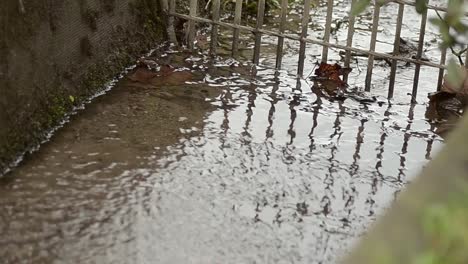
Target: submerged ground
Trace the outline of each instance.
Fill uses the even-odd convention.
[[[425,120],[425,95],[433,90],[436,76],[429,70],[423,74],[418,104],[411,105],[409,95],[413,66],[400,66],[396,99],[390,103],[384,99],[388,69],[384,62],[376,65],[373,94],[378,96],[378,102],[366,104],[351,99],[335,101],[317,96],[312,90],[313,83],[307,79],[295,79],[296,45],[289,43],[283,72],[268,69],[275,59],[270,52],[274,38],[266,38],[263,66],[254,71],[246,63],[220,58],[214,63],[205,55],[161,49],[128,74],[107,94],[98,98],[77,115],[37,152],[0,182],[0,259],[9,264],[27,259],[31,262],[102,263],[328,263],[336,261],[382,212],[442,144],[442,139],[432,132],[433,127]],[[350,86],[362,88],[364,73],[354,70],[350,78]],[[319,48],[309,47],[307,66],[312,72]],[[428,56],[437,59],[437,52],[428,44]],[[355,70],[364,64],[358,58],[353,64]],[[386,10],[390,28],[393,9]],[[146,66],[155,67],[154,71],[147,70]]]

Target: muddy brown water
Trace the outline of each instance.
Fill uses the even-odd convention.
[[[157,52],[154,60],[163,65],[159,75],[140,67],[132,71],[107,94],[96,99],[55,134],[53,138],[19,167],[0,181],[0,258],[2,263],[333,263],[342,256],[394,199],[401,190],[444,143],[424,116],[426,108],[425,93],[433,91],[429,86],[420,90],[419,104],[410,105],[406,90],[398,92],[395,100],[390,103],[382,96],[386,93],[385,78],[388,69],[383,64],[376,66],[375,94],[380,103],[363,104],[355,100],[334,101],[316,96],[309,80],[294,77],[296,48],[290,44],[283,71],[276,72],[267,66],[275,61],[271,54],[264,57],[263,65],[253,72],[248,64],[220,58],[214,63],[204,54],[189,55],[183,52]],[[362,86],[362,74],[355,70],[350,77],[352,86]],[[316,60],[312,46],[307,61],[309,69],[313,68]],[[434,83],[434,74],[423,74],[422,83]],[[400,89],[407,89],[409,79],[399,78]],[[411,67],[401,66],[400,73],[404,75]],[[165,69],[167,63],[175,68]],[[267,43],[264,50],[272,49]]]

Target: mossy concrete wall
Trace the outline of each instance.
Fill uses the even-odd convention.
[[[41,0],[3,0],[0,10],[0,175],[18,154],[39,143],[44,137],[46,131],[58,123],[72,107],[104,87],[105,83],[134,61],[139,56],[153,47],[162,39],[162,22],[159,0],[65,0],[61,1]]]

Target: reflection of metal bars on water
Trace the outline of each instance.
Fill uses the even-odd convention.
[[[440,69],[437,89],[441,88],[444,72],[447,67],[446,63],[447,49],[442,49],[439,63],[430,62],[422,59],[427,18],[427,12],[422,14],[417,51],[416,57],[405,57],[399,55],[400,38],[403,20],[403,15],[406,4],[414,7],[415,3],[407,0],[389,0],[384,3],[394,2],[398,4],[398,13],[395,32],[394,49],[392,54],[384,53],[376,51],[377,34],[380,15],[380,9],[382,5],[375,0],[373,14],[373,23],[369,49],[363,49],[352,46],[355,18],[351,13],[349,17],[349,26],[347,34],[347,41],[346,46],[329,42],[334,4],[334,0],[327,0],[327,15],[324,36],[323,40],[308,37],[308,28],[311,0],[304,0],[304,7],[300,34],[284,34],[287,17],[288,0],[281,0],[281,8],[279,31],[266,30],[262,28],[265,14],[265,0],[258,0],[256,27],[241,25],[242,1],[236,0],[234,20],[232,24],[218,20],[220,15],[220,0],[212,0],[212,19],[204,18],[197,16],[197,0],[190,0],[190,9],[188,15],[175,12],[176,0],[162,0],[163,5],[170,18],[177,17],[190,21],[187,41],[189,48],[193,48],[195,36],[195,22],[209,23],[213,25],[211,36],[211,54],[216,54],[218,27],[222,26],[234,29],[233,35],[232,54],[235,58],[238,54],[239,31],[246,31],[255,34],[255,42],[253,60],[255,64],[259,64],[261,40],[262,34],[278,37],[276,60],[276,69],[281,68],[283,52],[284,38],[300,41],[298,68],[298,75],[303,76],[306,44],[309,43],[323,46],[322,55],[322,61],[327,61],[329,47],[345,51],[344,67],[349,67],[352,52],[369,56],[365,84],[365,90],[370,91],[375,57],[390,60],[391,64],[388,98],[393,98],[396,74],[396,65],[398,61],[413,63],[416,65],[414,75],[412,95],[413,101],[416,97],[418,88],[420,71],[421,66],[427,66]],[[447,12],[448,9],[428,4],[428,10]],[[465,60],[468,61],[468,52]],[[357,0],[352,0],[353,5]],[[167,29],[172,30],[173,26]],[[468,63],[465,64],[468,69]]]

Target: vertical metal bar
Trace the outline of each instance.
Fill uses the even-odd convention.
[[[212,19],[214,23],[212,25],[211,40],[211,56],[215,56],[216,54],[216,50],[218,42],[218,27],[219,27],[215,22],[219,22],[220,14],[220,0],[213,0],[212,3]]]
[[[169,0],[169,14],[171,15],[175,13],[176,9],[176,0]]]
[[[300,48],[299,52],[298,73],[297,71],[298,76],[302,76],[303,75],[304,67],[306,44],[305,38],[307,37],[308,25],[310,14],[309,15],[310,12],[311,0],[304,0],[304,8],[301,25],[302,29],[301,33]]]
[[[240,31],[238,28],[234,28],[233,35],[232,54],[232,55],[235,59],[238,55],[239,43],[239,35]],[[236,0],[235,13],[234,21],[234,25],[239,25],[241,24],[242,10],[242,6],[243,0]]]
[[[424,44],[424,40],[426,28],[427,18],[427,10],[422,14],[421,19],[420,31],[419,35],[418,48],[416,58],[418,60],[420,60],[422,56]],[[416,63],[415,68],[415,72],[413,84],[412,99],[410,100],[414,103],[416,101],[417,92],[418,88],[420,71],[421,65],[418,63]],[[429,0],[426,0],[426,3],[429,3]]]
[[[23,0],[19,0],[18,3],[20,13],[25,14],[26,12],[24,4],[24,1]]]
[[[167,12],[169,11],[169,7],[168,0],[162,0],[160,1],[162,9],[163,12]]]
[[[193,50],[194,46],[194,42],[196,30],[196,25],[195,21],[190,19],[188,22],[188,24],[187,45],[190,50]],[[197,10],[198,0],[190,0],[190,7],[189,16],[191,17],[195,17],[197,14]]]
[[[440,70],[439,68],[439,73],[437,87],[437,91],[440,91],[442,88],[443,81],[444,75],[445,70],[442,67]],[[441,51],[441,55],[440,64],[445,66],[446,62],[447,48],[443,48]]]
[[[349,19],[347,37],[347,41],[346,45],[348,48],[352,47],[354,33],[355,17],[350,10],[349,15]],[[351,55],[351,51],[347,50],[345,54],[345,58],[344,67],[348,68],[349,66],[350,68]],[[343,77],[344,82],[348,82],[348,74],[345,74]],[[357,0],[352,0],[351,8],[353,6],[354,6]]]
[[[371,39],[370,44],[370,51],[375,51],[377,35],[379,21],[381,4],[379,4],[378,0],[374,0],[374,8],[373,23]],[[374,60],[374,56],[373,55],[369,55],[368,60],[367,72],[366,76],[365,85],[365,91],[370,91],[371,85],[372,76]]]
[[[256,26],[256,30],[260,29],[263,25],[264,16],[265,8],[265,0],[259,0],[258,2],[257,21]],[[258,64],[259,62],[260,51],[261,45],[261,40],[262,34],[257,31],[253,34],[255,34],[255,43],[253,61],[254,64]]]
[[[284,33],[285,29],[287,16],[288,0],[282,0],[281,5],[281,18],[280,22],[279,31],[282,35]],[[284,41],[284,37],[280,36],[281,37],[278,37],[277,49],[276,60],[276,69],[280,69],[281,68],[283,53]]]
[[[174,23],[174,18],[172,14],[172,6],[175,6],[174,1],[176,0],[168,0],[161,0],[161,5],[164,15],[168,17],[166,19],[167,25],[167,32],[169,41],[174,44],[177,45],[177,40],[175,32]]]
[[[393,56],[397,56],[399,54],[400,50],[400,40],[402,25],[405,5],[403,3],[399,3],[399,6],[397,18],[397,23],[396,27],[394,43],[393,50]],[[392,59],[391,65],[391,69],[388,94],[388,99],[392,99],[393,98],[395,82],[396,75],[397,61],[396,59]]]
[[[324,38],[324,42],[329,43],[331,30],[331,24],[332,20],[333,10],[334,1],[332,0],[327,0],[327,13],[325,29]],[[329,50],[328,46],[323,46],[322,55],[322,62],[327,62],[328,58],[328,50]]]

